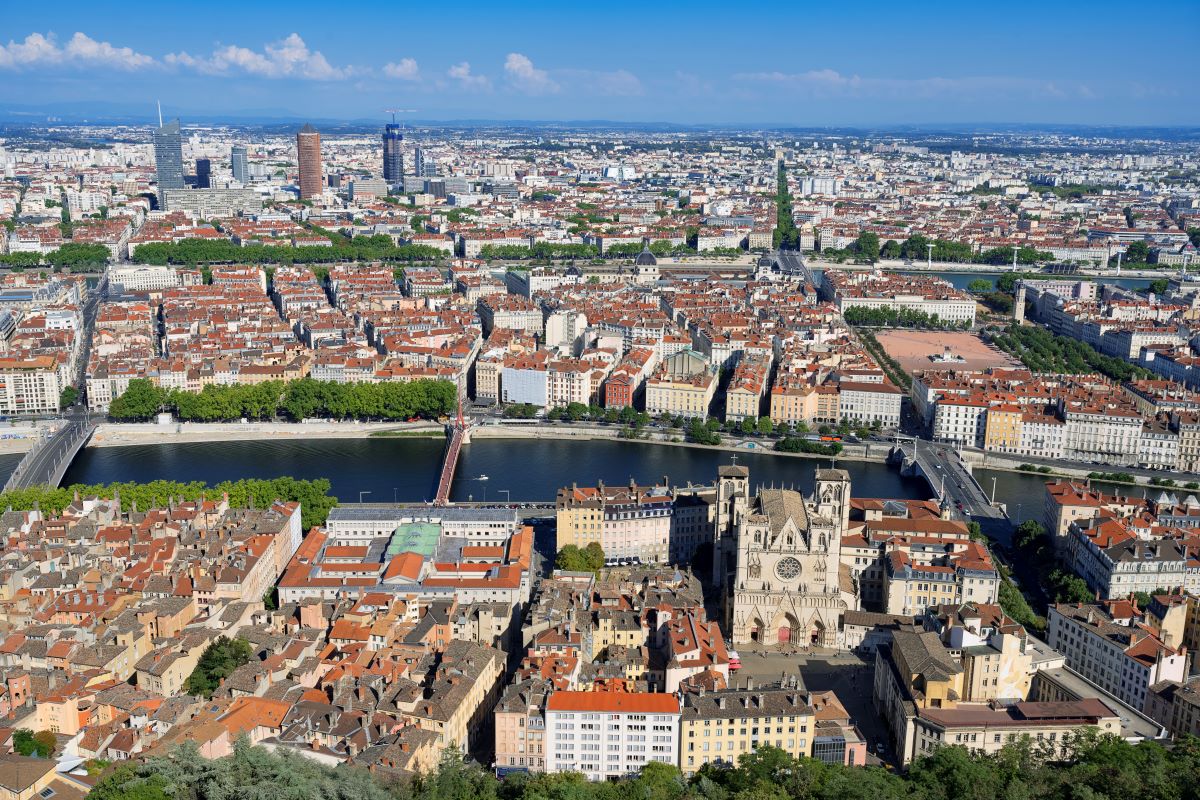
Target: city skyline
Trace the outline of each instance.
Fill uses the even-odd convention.
[[[150,118],[154,99],[162,99],[166,114],[268,118],[369,119],[398,104],[415,109],[413,120],[598,120],[756,126],[988,123],[1184,126],[1198,124],[1196,67],[1190,61],[1135,59],[1095,53],[1073,42],[1103,42],[1110,34],[1105,7],[1015,5],[1003,15],[937,3],[915,10],[867,3],[853,18],[838,9],[785,7],[763,2],[739,8],[744,34],[717,20],[737,21],[726,8],[700,3],[683,10],[615,4],[599,20],[594,10],[526,4],[519,15],[478,4],[463,4],[452,26],[427,9],[364,9],[372,25],[329,25],[311,3],[263,4],[245,10],[218,1],[204,15],[152,14],[147,4],[133,3],[130,15],[142,20],[136,28],[95,8],[72,3],[54,17],[33,6],[9,9],[0,49],[0,112],[10,119],[145,108]],[[1200,24],[1200,9],[1183,2],[1159,2],[1124,24],[1125,37],[1154,42],[1156,52],[1187,52],[1187,32]],[[387,34],[399,25],[431,33],[397,42]]]

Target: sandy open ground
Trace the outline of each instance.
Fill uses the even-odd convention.
[[[987,344],[973,333],[961,332],[893,330],[876,333],[876,338],[888,354],[901,364],[902,368],[910,373],[916,370],[982,370],[990,367],[1005,368],[1020,367],[1019,363],[1003,352]],[[962,357],[964,361],[932,361],[931,356],[940,355],[948,345],[954,354]]]

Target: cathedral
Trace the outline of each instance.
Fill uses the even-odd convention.
[[[736,547],[736,566],[730,578],[731,603],[728,607],[733,643],[838,645],[839,623],[843,611],[858,608],[858,599],[850,575],[843,575],[840,560],[841,538],[848,524],[850,511],[850,478],[845,470],[825,469],[816,471],[816,490],[811,500],[794,490],[761,488],[755,497],[748,496],[748,476],[740,469],[724,469],[719,477],[720,521],[731,534],[723,544],[730,552]]]

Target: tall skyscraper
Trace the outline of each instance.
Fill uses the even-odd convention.
[[[248,185],[249,181],[248,164],[248,154],[246,146],[240,145],[234,145],[231,149],[231,167],[233,178],[244,186]]]
[[[403,137],[400,126],[394,123],[386,124],[382,135],[383,147],[383,179],[389,184],[400,183],[403,178],[403,158],[402,147]]]
[[[196,182],[197,188],[206,189],[211,188],[211,161],[207,158],[198,158],[196,161]]]
[[[299,172],[299,186],[301,199],[307,199],[320,196],[322,192],[322,166],[320,144],[320,134],[310,124],[306,124],[297,134],[297,148]]]
[[[414,165],[415,175],[421,177],[436,177],[437,173],[436,162],[428,157],[423,148],[417,147],[414,152]]]
[[[156,180],[160,198],[164,189],[181,189],[185,187],[183,168],[181,127],[178,118],[162,125],[153,132],[153,140],[156,170]]]

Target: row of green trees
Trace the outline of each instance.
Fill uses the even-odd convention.
[[[841,453],[843,449],[841,442],[833,442],[825,443],[817,441],[813,441],[800,437],[786,437],[776,442],[775,449],[782,452],[797,453],[806,453],[832,457]]]
[[[245,736],[236,742],[231,757],[206,760],[190,742],[139,763],[123,763],[102,777],[88,800],[352,800],[733,800],[1196,800],[1200,795],[1200,743],[1188,736],[1168,748],[1156,742],[1133,744],[1114,736],[1081,731],[1066,742],[1035,742],[1027,739],[1007,745],[996,755],[984,755],[959,746],[944,746],[916,760],[904,776],[873,767],[849,767],[806,758],[797,759],[767,744],[739,757],[736,768],[707,765],[688,780],[674,766],[651,761],[635,776],[611,782],[588,782],[577,772],[514,774],[501,780],[449,750],[435,772],[405,780],[375,776],[360,768],[326,766],[304,756],[251,746]]]
[[[967,324],[946,320],[937,315],[911,308],[879,307],[865,307],[857,306],[843,310],[843,316],[847,323],[853,326],[860,326],[946,330],[966,329]]]
[[[893,384],[907,390],[911,388],[912,380],[911,376],[895,358],[888,354],[886,350],[878,341],[873,332],[866,330],[860,330],[856,333],[868,352],[879,365]]]
[[[486,260],[500,259],[507,260],[537,259],[541,260],[556,259],[586,259],[598,257],[600,252],[597,246],[588,244],[558,244],[546,242],[537,242],[533,246],[511,245],[485,245],[480,250],[480,257]]]
[[[630,405],[620,408],[611,407],[607,408],[594,404],[588,405],[576,402],[572,402],[566,406],[549,408],[546,415],[548,419],[575,422],[587,420],[595,422],[618,423],[623,423],[642,427],[649,424],[651,420],[649,415],[638,411]]]
[[[1002,332],[991,335],[991,340],[997,347],[1019,359],[1024,365],[1034,372],[1062,374],[1084,374],[1097,372],[1117,381],[1127,381],[1151,376],[1147,370],[1115,357],[1102,354],[1086,343],[1066,337],[1058,336],[1039,326],[1010,326]]]
[[[416,417],[433,419],[450,414],[457,404],[457,389],[451,381],[420,380],[408,383],[389,382],[346,384],[304,378],[291,381],[270,381],[259,384],[207,385],[199,393],[157,387],[146,379],[131,380],[126,391],[110,403],[109,417],[122,421],[144,421],[163,411],[169,411],[184,421],[212,422],[242,419],[273,419],[283,414],[296,421],[313,418],[402,420]]]
[[[75,272],[98,272],[103,270],[111,257],[111,252],[108,247],[98,244],[67,242],[57,249],[46,254],[30,252],[16,252],[0,255],[0,265],[21,269],[29,269],[47,265],[57,269],[67,268]]]
[[[480,251],[480,257],[486,260],[526,260],[547,261],[557,259],[596,259],[602,257],[597,245],[583,244],[558,244],[546,242],[537,242],[531,246],[515,245],[484,245]],[[664,257],[670,255],[686,255],[695,253],[695,249],[685,243],[675,244],[668,240],[657,240],[649,244],[650,252],[657,257]],[[641,253],[644,244],[638,243],[608,245],[603,254],[603,258],[631,258]]]
[[[879,255],[886,259],[908,259],[914,261],[923,261],[931,257],[933,261],[998,265],[1012,264],[1013,258],[1013,246],[1003,246],[976,253],[972,244],[939,239],[932,239],[916,233],[904,241],[888,240],[879,248]],[[1016,257],[1018,264],[1029,265],[1054,260],[1054,254],[1028,246],[1017,248]],[[929,245],[933,246],[930,252]]]
[[[448,255],[442,250],[424,245],[396,245],[390,237],[385,235],[364,236],[349,238],[334,234],[331,238],[332,246],[279,246],[255,245],[239,246],[225,239],[187,239],[173,243],[152,243],[140,245],[130,259],[136,263],[158,265],[195,265],[209,263],[285,264],[384,261],[423,262],[444,260]]]
[[[329,511],[338,503],[338,498],[330,495],[331,482],[324,478],[310,480],[281,477],[273,479],[250,479],[228,480],[212,486],[200,481],[184,482],[161,480],[146,483],[122,482],[103,484],[76,484],[56,489],[43,485],[0,493],[0,507],[26,511],[38,507],[44,512],[58,514],[72,502],[75,494],[111,499],[120,496],[122,509],[164,507],[171,501],[218,500],[227,494],[231,508],[266,508],[276,500],[300,502],[302,511],[302,525],[305,530],[324,524]]]
[[[792,199],[788,186],[786,169],[781,162],[778,167],[776,203],[777,207],[777,224],[773,236],[773,248],[778,249],[797,250],[801,249],[801,239],[800,232],[795,224]]]

